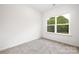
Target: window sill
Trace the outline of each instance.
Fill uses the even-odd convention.
[[[64,34],[60,33],[56,33],[54,34],[60,35],[72,37],[72,35],[70,34],[66,34],[62,33]]]
[[[72,37],[72,35],[70,34],[66,34],[62,33],[64,34],[60,33],[54,33],[52,34],[60,35]],[[51,31],[50,33],[52,33]]]

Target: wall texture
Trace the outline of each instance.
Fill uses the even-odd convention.
[[[22,44],[22,43],[30,41],[36,39],[40,38],[41,32],[40,34],[41,29],[40,31],[41,25],[41,19],[40,21],[41,17],[40,13],[35,10],[31,8],[27,7],[27,5],[0,5],[0,50],[15,46],[15,45]]]
[[[45,38],[58,41],[61,42],[63,42],[71,45],[78,46],[79,48],[79,26],[78,28],[79,24],[79,5],[61,5],[63,4],[55,6],[51,9],[51,10],[45,13],[44,12],[43,19],[43,27],[42,36]],[[56,16],[65,14],[69,13],[70,15],[70,35],[66,35],[58,34],[47,32],[47,22],[48,18],[53,17],[51,16]]]

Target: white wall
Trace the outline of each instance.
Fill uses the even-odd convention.
[[[22,43],[26,42],[40,38],[41,32],[40,34],[41,29],[40,31],[41,25],[41,19],[40,21],[41,18],[40,13],[35,10],[31,8],[27,7],[27,5],[0,5],[0,50],[12,47],[16,45],[22,44]]]
[[[45,13],[44,12],[43,19],[43,27],[42,36],[45,38],[58,41],[61,42],[63,42],[71,45],[78,46],[79,48],[79,5],[58,5],[54,7],[49,11]],[[53,17],[51,16],[56,16],[66,14],[66,13],[70,13],[70,19],[71,17],[70,22],[70,35],[66,35],[58,34],[47,32],[47,22],[48,18]]]

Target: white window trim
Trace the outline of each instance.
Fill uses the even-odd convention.
[[[57,17],[59,16],[52,16],[55,17],[55,24],[47,25],[48,26],[55,26],[54,30],[56,31],[51,33],[54,33],[59,35],[70,36],[71,36],[70,31],[70,19],[69,21],[68,19],[69,23],[65,24],[57,24]],[[57,25],[69,25],[69,30],[68,28],[69,32],[68,34],[62,33],[58,33],[57,30]]]

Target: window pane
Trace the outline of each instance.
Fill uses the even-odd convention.
[[[57,19],[57,24],[64,24],[68,23],[68,19],[66,17],[62,16],[58,16]]]
[[[69,25],[57,25],[57,32],[60,33],[69,33]]]
[[[54,32],[54,26],[47,26],[47,32]]]
[[[51,17],[47,22],[47,24],[55,24],[55,17]]]

